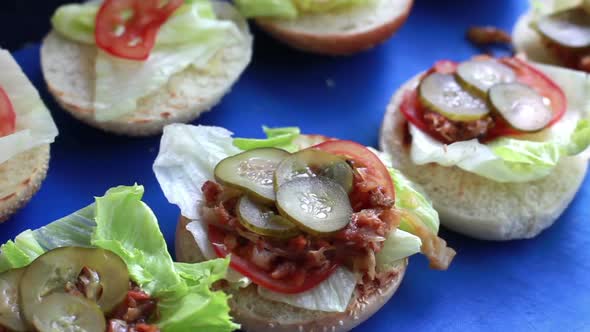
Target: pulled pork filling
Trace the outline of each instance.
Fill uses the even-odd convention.
[[[119,305],[107,318],[107,332],[160,332],[159,327],[145,323],[157,313],[157,301],[141,290],[137,284],[131,282],[129,286],[129,290],[124,302]],[[66,284],[65,291],[72,295],[77,296],[84,297],[90,300],[97,301],[102,294],[103,289],[97,272],[85,266],[80,273],[77,280]],[[1,326],[0,332],[3,332]]]
[[[373,280],[376,275],[376,263],[375,254],[380,251],[389,232],[398,225],[398,218],[393,208],[394,202],[393,198],[387,197],[381,187],[361,181],[360,174],[355,174],[355,186],[351,200],[354,212],[347,227],[328,237],[318,237],[304,233],[286,240],[278,240],[253,233],[241,225],[237,217],[236,206],[240,193],[212,181],[206,182],[202,187],[206,202],[203,212],[206,220],[224,231],[224,244],[231,253],[249,261],[267,273],[275,280],[288,280],[297,285],[303,285],[307,275],[326,272],[336,264],[342,264],[354,271],[361,272],[366,280]]]
[[[485,137],[489,129],[493,128],[494,122],[492,117],[488,116],[478,120],[467,122],[453,121],[438,113],[429,110],[425,110],[424,115],[424,120],[429,130],[436,133],[449,144],[454,142],[475,139],[481,139]]]
[[[111,313],[108,323],[107,332],[160,332],[160,329],[155,325],[145,323],[156,315],[157,317],[157,301],[144,292],[135,283],[130,283],[130,289],[124,302]]]

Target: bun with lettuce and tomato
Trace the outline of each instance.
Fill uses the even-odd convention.
[[[46,176],[50,158],[50,145],[59,133],[49,111],[44,104],[35,88],[8,51],[0,49],[0,223],[4,222],[14,213],[26,204],[39,189]]]
[[[211,291],[212,285],[226,275],[229,259],[218,259],[196,264],[177,263],[172,260],[154,214],[142,200],[143,187],[135,185],[130,187],[118,187],[110,190],[93,204],[66,217],[34,231],[28,230],[0,247],[0,293],[2,297],[0,308],[0,332],[36,331],[41,332],[68,331],[107,332],[155,332],[232,331],[239,328],[229,317],[228,296],[220,291]]]
[[[348,55],[368,49],[382,43],[391,37],[405,22],[413,4],[413,0],[286,0],[282,1],[268,0],[235,0],[237,7],[244,16],[255,19],[258,26],[282,42],[300,50],[327,55]]]
[[[519,18],[513,32],[513,42],[517,51],[525,53],[531,60],[539,62],[563,66],[574,69],[590,72],[590,0],[531,0],[531,10]]]
[[[587,170],[588,158],[583,152],[590,143],[590,127],[587,98],[590,92],[588,77],[585,73],[549,66],[530,63],[518,58],[493,58],[486,56],[479,56],[465,62],[440,61],[427,71],[418,75],[398,90],[387,109],[381,132],[381,148],[395,156],[394,164],[412,180],[422,186],[440,215],[442,224],[453,230],[476,238],[492,240],[508,240],[534,237],[555,222],[572,200],[583,181]]]
[[[57,9],[52,18],[53,29],[44,40],[41,53],[43,71],[49,90],[64,109],[83,122],[109,132],[134,136],[158,135],[166,124],[191,121],[217,104],[237,80],[250,61],[252,53],[252,39],[246,22],[228,2],[201,0],[195,1],[171,0],[164,1],[147,0],[107,0],[65,5]]]
[[[409,255],[421,252],[428,257],[433,268],[446,270],[455,254],[438,235],[438,215],[429,202],[400,172],[386,166],[388,157],[354,142],[333,139],[316,135],[301,135],[298,128],[265,128],[267,139],[234,139],[229,131],[218,127],[171,125],[165,128],[159,154],[154,165],[155,174],[168,200],[180,207],[182,215],[178,225],[176,244],[179,260],[190,262],[231,257],[230,269],[225,290],[232,295],[230,302],[235,319],[248,331],[348,331],[367,319],[384,305],[396,291],[404,275]]]

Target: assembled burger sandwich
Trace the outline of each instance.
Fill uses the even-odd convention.
[[[0,247],[0,332],[38,331],[43,332],[74,331],[101,332],[160,332],[231,331],[240,327],[230,320],[228,298],[223,292],[211,290],[212,285],[226,275],[229,259],[218,259],[198,264],[174,263],[171,258],[153,212],[142,200],[143,187],[137,186],[112,188],[102,197],[96,198],[96,203],[37,230],[25,232]]]
[[[134,136],[158,135],[166,123],[189,122],[217,104],[239,77],[250,61],[252,53],[252,39],[245,21],[228,2],[203,0],[190,1],[174,0],[106,0],[65,5],[57,9],[52,18],[53,29],[44,40],[41,53],[43,71],[49,90],[64,109],[83,122],[109,132]]]
[[[189,262],[231,257],[230,270],[226,291],[232,295],[230,303],[235,320],[247,331],[348,331],[367,319],[386,303],[397,289],[404,275],[408,256],[421,252],[428,257],[433,268],[446,270],[455,254],[438,235],[438,216],[426,198],[399,171],[386,167],[388,157],[354,142],[333,139],[316,135],[301,135],[298,128],[265,128],[268,139],[234,139],[229,131],[218,127],[171,125],[165,128],[159,153],[153,169],[168,200],[180,207],[182,215],[178,226],[176,244],[178,259]]]
[[[581,185],[587,171],[588,157],[583,153],[590,143],[590,123],[588,119],[590,83],[585,73],[548,66],[532,64],[516,57],[497,58],[479,56],[465,62],[440,61],[427,71],[418,75],[398,90],[387,109],[381,132],[381,148],[394,156],[394,164],[412,180],[423,186],[440,215],[444,226],[461,233],[481,239],[504,240],[534,237],[555,222],[572,200]]]

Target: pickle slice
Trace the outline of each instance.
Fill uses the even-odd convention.
[[[574,8],[554,13],[540,18],[537,23],[537,29],[541,35],[555,43],[566,48],[577,49],[590,47],[590,14],[582,8]]]
[[[41,304],[34,313],[32,321],[35,328],[40,332],[76,332],[80,331],[87,332],[102,332],[106,331],[106,322],[104,314],[96,303],[81,297],[62,293],[55,293],[48,296],[41,301]]]
[[[4,327],[12,331],[21,332],[27,331],[27,328],[21,317],[18,289],[20,281],[24,272],[24,269],[16,269],[0,274],[0,327]]]
[[[234,156],[222,160],[216,167],[214,172],[216,180],[222,184],[242,190],[249,194],[255,199],[265,204],[272,204],[275,200],[275,192],[273,182],[274,172],[281,161],[291,154],[283,150],[274,148],[261,148],[244,152]]]
[[[353,211],[347,193],[341,185],[331,179],[322,177],[314,177],[310,178],[305,178],[295,179],[282,185],[277,192],[277,207],[282,215],[286,217],[301,229],[311,234],[318,235],[327,235],[338,231],[346,227],[350,222]]]
[[[330,178],[338,183],[348,192],[352,191],[354,177],[352,168],[343,158],[323,151],[309,149],[298,152],[283,160],[279,165],[275,173],[275,190],[285,183],[291,181],[296,178],[304,178],[320,176]]]
[[[485,98],[489,89],[496,84],[501,83],[508,83],[516,81],[516,75],[512,69],[505,65],[493,60],[471,60],[460,64],[457,69],[456,77],[459,83],[467,90],[483,98]]]
[[[496,85],[489,90],[489,101],[495,111],[499,114],[515,129],[526,132],[533,132],[541,130],[549,124],[554,114],[544,102],[543,97],[538,94],[528,86],[518,83],[507,83]]]
[[[424,78],[419,87],[419,91],[420,101],[430,110],[441,114],[447,118],[454,121],[462,121],[466,122],[473,121],[480,119],[488,114],[489,110],[485,103],[482,99],[473,96],[463,89],[457,82],[454,76],[450,74],[433,73]]]
[[[239,201],[237,210],[240,222],[244,227],[257,234],[265,236],[280,238],[288,238],[297,235],[299,232],[296,226],[288,220],[276,213],[268,207],[263,205],[257,204],[246,196],[243,196]]]
[[[129,286],[129,276],[126,264],[115,254],[104,249],[90,248],[66,247],[68,248],[59,248],[48,252],[36,259],[24,272],[19,288],[23,317],[29,324],[33,324],[34,315],[42,305],[44,298],[56,293],[65,293],[67,287],[77,283],[83,270],[90,269],[94,272],[90,278],[85,297],[94,294],[89,300],[95,301],[105,314],[110,312],[125,299]]]

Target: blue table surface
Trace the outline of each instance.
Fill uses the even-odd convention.
[[[305,131],[353,140],[376,147],[381,119],[392,93],[406,80],[439,59],[466,59],[479,51],[463,38],[468,26],[490,24],[510,30],[516,19],[527,7],[526,0],[476,1],[417,0],[408,22],[389,42],[371,51],[351,57],[337,58],[308,55],[285,48],[257,31],[253,61],[235,87],[212,112],[206,114],[195,123],[223,126],[244,137],[261,137],[261,125],[278,126],[299,126]],[[571,206],[554,226],[533,240],[498,243],[477,241],[442,230],[442,234],[459,254],[448,272],[431,271],[423,257],[413,257],[406,277],[397,294],[383,309],[356,330],[359,331],[590,331],[590,222],[590,184],[587,180]],[[0,242],[4,242],[26,229],[34,229],[68,214],[90,203],[95,195],[101,195],[113,185],[140,183],[146,187],[145,199],[157,216],[171,249],[179,209],[166,201],[152,172],[152,164],[159,149],[159,138],[133,139],[111,136],[80,124],[62,111],[48,94],[43,82],[39,61],[39,48],[36,44],[13,54],[41,92],[60,129],[60,135],[52,146],[52,157],[48,176],[41,190],[24,209],[0,227]]]

